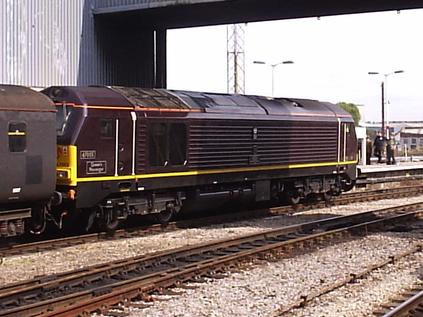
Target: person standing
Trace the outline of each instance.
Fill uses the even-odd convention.
[[[391,165],[397,164],[396,163],[394,155],[395,141],[391,138],[387,140],[386,151],[386,164]]]
[[[366,165],[371,165],[372,146],[372,143],[370,137],[367,136],[366,139]]]
[[[379,131],[374,141],[374,153],[375,155],[378,159],[378,163],[381,163],[381,161],[383,153],[385,146],[385,138],[380,131]]]

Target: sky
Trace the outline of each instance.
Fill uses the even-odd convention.
[[[423,120],[423,40],[421,35],[423,31],[423,10],[404,10],[397,13],[396,11],[315,18],[296,19],[251,23],[245,24],[245,93],[271,96],[271,65],[286,60],[291,60],[295,63],[275,67],[275,97],[307,98],[336,103],[343,101],[362,105],[361,110],[364,121],[381,121],[381,83],[384,79],[384,75],[368,75],[369,71],[384,74],[403,69],[404,73],[389,75],[385,86],[387,99],[386,112],[387,120]],[[226,93],[227,89],[226,70],[226,26],[216,26],[170,30],[168,34],[168,88]],[[255,60],[265,61],[267,65],[253,64]]]

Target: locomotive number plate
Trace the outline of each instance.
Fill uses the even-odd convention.
[[[88,161],[90,162],[86,162],[86,174],[105,174],[107,170],[107,162],[105,161]]]
[[[84,150],[80,151],[80,159],[95,159],[96,157],[96,150]]]

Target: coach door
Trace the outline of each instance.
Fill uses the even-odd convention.
[[[119,116],[115,121],[115,129],[116,133],[115,140],[115,171],[114,176],[134,175],[135,173],[134,167],[135,167],[134,155],[135,151],[135,139],[136,117],[135,112],[129,112],[125,111],[122,116]]]

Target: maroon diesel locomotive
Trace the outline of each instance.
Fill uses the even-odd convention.
[[[352,117],[336,105],[303,99],[279,99],[251,96],[166,90],[116,87],[50,87],[42,92],[53,100],[57,108],[57,189],[62,201],[59,218],[78,214],[84,218],[86,230],[96,221],[105,229],[114,229],[120,221],[134,214],[156,214],[161,222],[169,221],[174,214],[192,204],[202,205],[234,199],[257,201],[286,198],[295,203],[311,194],[336,195],[353,187],[356,175],[356,154],[357,144]]]

